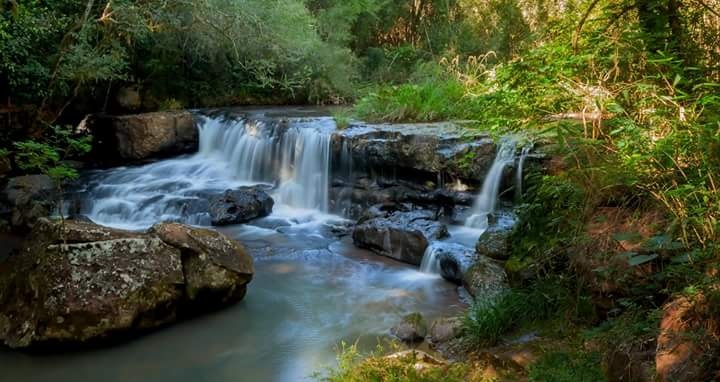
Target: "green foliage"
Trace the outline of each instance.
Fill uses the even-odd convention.
[[[50,176],[59,186],[63,181],[75,179],[79,175],[75,169],[62,162],[66,159],[75,156],[79,156],[88,153],[91,148],[91,136],[86,136],[78,138],[73,137],[70,130],[58,127],[54,127],[51,134],[42,142],[34,140],[30,140],[14,143],[15,159],[20,169],[29,172],[42,173]]]
[[[559,262],[565,261],[566,250],[582,238],[581,231],[584,223],[585,193],[578,185],[564,177],[535,174],[531,173],[525,180],[527,185],[525,197],[522,204],[517,207],[518,219],[519,223],[510,236],[513,262],[530,261],[538,267],[538,271],[549,271]]]
[[[528,379],[533,382],[574,382],[578,381],[589,382],[601,382],[606,380],[601,367],[601,358],[599,353],[580,352],[552,352],[545,354],[538,360],[534,363],[530,365]]]
[[[574,294],[569,281],[557,278],[550,278],[537,281],[526,288],[514,289],[500,296],[497,300],[480,303],[475,301],[463,321],[464,337],[470,346],[475,348],[493,346],[507,333],[520,327],[551,318],[574,319],[584,318],[592,315],[591,308],[587,308],[587,299],[583,296]]]

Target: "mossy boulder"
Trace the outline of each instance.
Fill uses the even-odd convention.
[[[495,261],[484,256],[477,256],[473,263],[463,274],[463,285],[466,289],[475,299],[492,300],[496,298],[506,291],[508,287],[507,278],[506,274],[501,266]]]
[[[0,268],[0,340],[10,347],[21,348],[37,345],[56,345],[84,343],[163,326],[188,313],[193,314],[208,308],[217,308],[239,300],[244,296],[247,284],[252,278],[252,261],[240,244],[216,232],[174,224],[161,224],[148,233],[128,232],[70,220],[63,222],[40,219],[31,233],[20,254],[11,257]]]
[[[507,260],[510,256],[510,252],[509,239],[512,231],[508,229],[503,229],[491,228],[482,233],[476,244],[476,251],[479,255],[488,257],[497,260]]]

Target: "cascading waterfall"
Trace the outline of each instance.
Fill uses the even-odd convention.
[[[193,155],[154,163],[139,167],[119,168],[91,175],[83,194],[85,202],[80,211],[94,221],[110,226],[135,229],[144,228],[160,221],[177,221],[199,225],[210,225],[207,196],[220,194],[223,190],[261,183],[278,185],[273,195],[276,203],[296,208],[328,211],[330,136],[336,125],[332,118],[291,118],[262,121],[254,120],[235,120],[201,117],[199,124],[199,152]]]
[[[472,211],[472,215],[466,220],[465,225],[469,227],[481,229],[487,229],[489,223],[488,219],[490,214],[494,212],[498,198],[504,168],[514,161],[517,142],[514,138],[507,137],[500,142],[496,156],[490,169],[483,182],[481,191],[474,204]]]
[[[288,120],[287,125],[283,124],[269,125],[265,122],[247,121],[225,123],[211,119],[200,127],[200,156],[215,157],[227,162],[236,178],[248,182],[279,183],[279,189],[274,195],[277,203],[305,209],[318,209],[326,213],[328,207],[330,144],[330,135],[336,125],[331,118],[317,118],[310,120]]]
[[[532,147],[531,145],[527,145],[522,148],[520,156],[518,160],[518,164],[516,174],[516,200],[520,201],[522,199],[523,187],[524,167],[524,163]]]
[[[424,253],[420,267],[420,271],[424,273],[431,274],[440,274],[440,264],[438,257],[441,252],[439,249],[439,247],[431,243],[426,249]]]

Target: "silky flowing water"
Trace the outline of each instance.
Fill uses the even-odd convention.
[[[254,258],[256,272],[243,301],[226,309],[173,325],[110,347],[54,355],[30,354],[0,349],[3,381],[194,381],[300,381],[335,364],[336,351],[341,341],[360,344],[361,349],[372,350],[405,313],[420,311],[429,319],[457,314],[463,309],[455,286],[434,275],[423,274],[418,268],[395,262],[354,247],[349,236],[336,234],[348,225],[344,218],[326,213],[327,199],[329,133],[334,127],[329,118],[314,119],[290,119],[277,127],[266,122],[208,119],[200,126],[200,149],[197,154],[136,167],[119,168],[87,174],[84,189],[79,191],[83,213],[100,224],[129,229],[144,229],[158,221],[171,220],[200,225],[209,225],[203,195],[243,185],[260,183],[277,185],[273,194],[277,203],[271,216],[246,224],[218,229],[242,242]]]

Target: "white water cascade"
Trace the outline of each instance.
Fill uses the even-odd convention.
[[[501,184],[503,172],[504,168],[515,160],[515,152],[517,141],[511,138],[505,138],[500,143],[493,163],[483,182],[481,191],[474,204],[472,211],[472,215],[466,220],[465,225],[469,227],[481,229],[487,229],[489,225],[488,216],[495,211]]]
[[[220,194],[225,190],[255,184],[270,184],[278,186],[271,193],[277,205],[299,209],[326,212],[328,207],[330,144],[330,136],[336,125],[332,118],[292,118],[253,120],[199,117],[199,150],[196,154],[137,167],[124,167],[100,172],[91,176],[86,189],[82,191],[85,202],[80,211],[94,221],[105,225],[133,229],[145,228],[159,221],[176,221],[199,225],[210,225],[207,196]]]
[[[330,162],[330,136],[335,127],[334,119],[330,118],[314,118],[310,120],[299,119],[273,125],[257,121],[224,122],[219,120],[210,119],[200,126],[200,150],[198,155],[225,161],[236,179],[252,183],[279,183],[279,188],[274,195],[276,202],[298,208],[315,209],[326,212],[328,207],[328,199]]]
[[[431,274],[440,274],[440,264],[438,256],[441,252],[440,247],[431,243],[426,249],[424,253],[420,267],[420,271],[424,273]]]
[[[520,156],[518,160],[518,165],[516,173],[516,200],[520,201],[522,199],[523,187],[524,167],[524,163],[533,146],[529,145],[525,145],[522,149]]]

